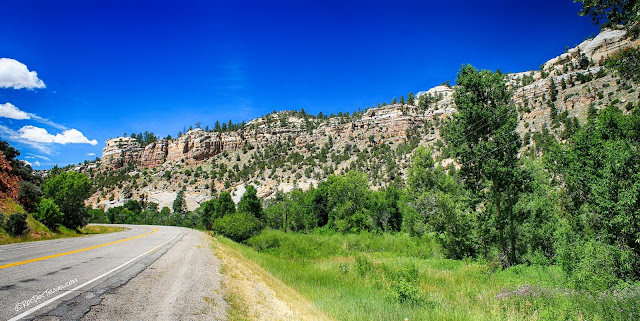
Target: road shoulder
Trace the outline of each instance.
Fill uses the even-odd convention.
[[[163,255],[147,268],[124,285],[104,295],[100,303],[94,307],[84,316],[83,320],[125,320],[134,318],[148,320],[152,319],[163,320],[219,320],[224,319],[226,312],[226,304],[223,297],[222,284],[222,277],[220,273],[220,262],[211,251],[211,238],[205,233],[185,228],[186,233],[184,237]]]

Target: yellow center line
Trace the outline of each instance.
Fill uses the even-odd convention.
[[[159,230],[155,227],[154,230],[150,232],[129,238],[111,242],[98,245],[81,249],[71,251],[38,258],[31,259],[18,262],[11,263],[3,265],[0,265],[0,269],[16,266],[39,261],[68,255],[98,248],[123,242],[135,239],[157,232]]]

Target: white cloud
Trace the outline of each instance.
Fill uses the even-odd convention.
[[[46,129],[28,125],[30,126],[25,126],[18,130],[18,137],[32,142],[43,143],[55,143],[62,144],[75,143],[97,145],[97,140],[90,140],[83,135],[80,131],[73,129],[64,130],[62,133],[58,133],[54,135],[50,134]]]
[[[96,156],[96,154],[94,153],[87,153],[88,156]]]
[[[23,139],[20,138],[18,132],[3,125],[0,125],[0,137],[3,137],[5,139],[10,139],[14,141],[28,145],[36,149],[45,154],[52,155],[52,150],[48,146],[44,144]],[[35,156],[38,157],[40,156]]]
[[[68,129],[64,126],[53,122],[48,119],[38,116],[34,114],[23,111],[11,103],[8,102],[4,104],[0,104],[0,117],[13,119],[20,120],[25,120],[32,119],[44,124],[63,130]]]
[[[0,117],[13,119],[20,120],[31,119],[31,115],[19,109],[11,103],[8,102],[4,104],[0,104]]]
[[[29,89],[40,88],[45,88],[46,86],[42,80],[38,78],[36,71],[29,71],[26,65],[14,59],[8,58],[0,58],[0,88],[9,88],[18,89],[25,88]]]
[[[41,165],[39,161],[35,161],[33,164],[36,166],[40,166]]]

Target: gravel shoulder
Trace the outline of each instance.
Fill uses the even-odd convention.
[[[213,244],[215,253],[222,262],[222,270],[225,277],[224,282],[225,298],[228,303],[228,320],[331,320],[314,306],[312,302],[284,283],[270,274],[257,264],[244,257],[241,253],[234,249],[221,243],[214,239]]]
[[[188,229],[184,229],[185,233],[184,237],[150,266],[124,285],[105,294],[100,304],[93,306],[81,320],[152,320],[225,320],[227,305],[225,301],[222,286],[223,277],[220,272],[221,263],[211,250],[212,238],[203,232]]]

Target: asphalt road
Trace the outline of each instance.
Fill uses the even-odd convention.
[[[131,225],[129,230],[113,233],[82,237],[14,244],[0,246],[0,320],[12,320],[53,319],[74,320],[82,318],[92,307],[100,303],[105,294],[123,285],[143,271],[160,257],[187,234],[189,230],[175,227],[153,226],[137,226]]]

